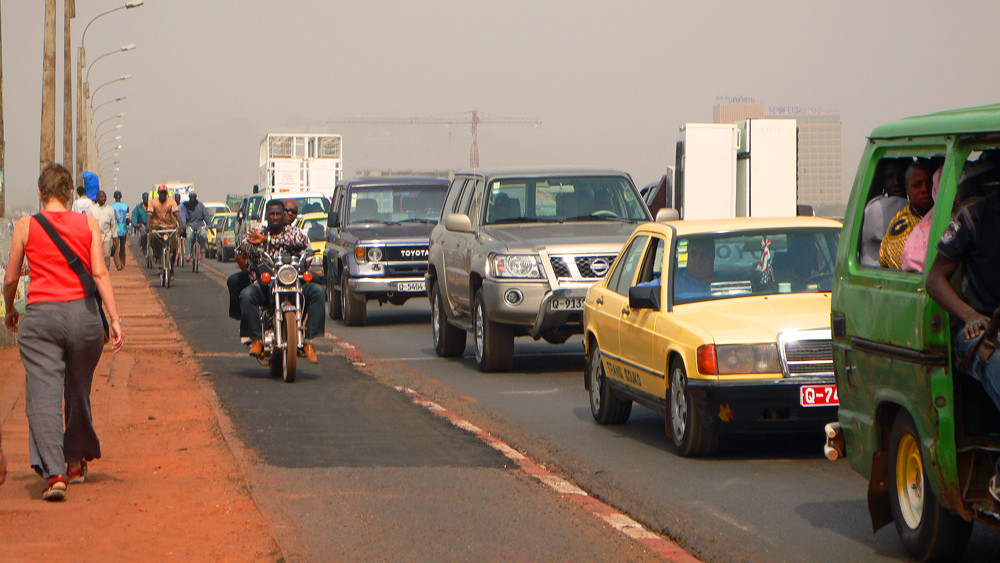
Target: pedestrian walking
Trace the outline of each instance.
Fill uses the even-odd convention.
[[[147,242],[148,226],[148,200],[149,194],[144,192],[142,195],[142,202],[134,207],[131,216],[131,222],[132,226],[139,238],[139,243],[140,249],[145,255]]]
[[[84,483],[87,473],[87,462],[101,457],[100,444],[92,423],[90,396],[93,374],[102,353],[106,333],[116,354],[121,349],[124,341],[109,274],[103,260],[103,245],[100,229],[94,217],[67,210],[73,185],[70,174],[61,164],[47,164],[37,180],[42,212],[19,219],[15,225],[3,287],[3,296],[6,309],[5,326],[18,334],[18,344],[25,371],[25,408],[29,425],[29,452],[31,467],[48,482],[41,496],[46,500],[61,500],[66,496],[67,483]],[[30,263],[31,282],[28,289],[26,311],[22,319],[13,305],[24,258]],[[106,329],[102,301],[111,320]]]
[[[121,201],[122,197],[121,191],[116,190],[113,195],[115,201],[110,204],[114,212],[116,221],[117,231],[114,241],[114,247],[113,252],[116,268],[118,270],[122,270],[125,265],[125,244],[128,231],[129,217],[129,206],[125,203]]]
[[[72,205],[72,210],[83,213],[87,211],[90,207],[94,205],[94,201],[87,196],[86,188],[83,186],[78,186],[76,189],[77,198]]]
[[[117,225],[114,209],[108,204],[106,193],[102,190],[97,192],[95,204],[86,211],[90,214],[97,220],[102,238],[102,245],[104,256],[105,267],[110,269],[110,261],[114,248],[114,243],[117,233]]]

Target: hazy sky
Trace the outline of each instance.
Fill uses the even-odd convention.
[[[195,182],[203,200],[221,199],[226,193],[247,192],[257,180],[260,141],[267,132],[338,132],[344,134],[344,162],[347,173],[370,167],[454,169],[469,165],[469,126],[329,125],[328,120],[343,117],[459,117],[463,111],[479,110],[489,117],[536,117],[543,125],[481,125],[479,135],[482,166],[582,165],[625,169],[639,186],[657,179],[672,162],[679,128],[684,122],[708,122],[718,96],[750,96],[766,106],[800,105],[839,112],[844,126],[844,178],[849,190],[866,135],[876,124],[911,114],[997,102],[1000,74],[990,58],[999,41],[1000,2],[766,1],[527,1],[147,0],[143,6],[102,17],[92,25],[86,39],[88,62],[128,42],[138,49],[104,58],[90,70],[91,89],[127,72],[135,77],[98,91],[95,106],[123,95],[128,99],[99,108],[94,124],[124,110],[118,185],[130,204],[155,183],[178,179]],[[7,205],[33,204],[38,171],[44,0],[3,0],[1,4]],[[125,0],[76,0],[77,19],[73,20],[74,67],[83,28],[95,15],[123,4]],[[62,0],[58,0],[56,158],[62,160]]]

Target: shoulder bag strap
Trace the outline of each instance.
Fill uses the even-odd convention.
[[[33,216],[39,223],[47,233],[53,242],[63,255],[69,266],[78,276],[85,292],[88,296],[97,294],[97,286],[92,276],[83,265],[79,258],[69,247],[46,217],[42,213],[38,213]]]

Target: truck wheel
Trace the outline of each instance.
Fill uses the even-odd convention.
[[[475,342],[475,355],[480,370],[484,372],[491,372],[506,371],[510,369],[513,360],[514,338],[512,327],[490,320],[486,315],[482,289],[476,292],[473,321]]]
[[[347,326],[361,326],[365,325],[367,304],[366,298],[364,294],[359,295],[351,291],[349,287],[349,277],[346,270],[341,276],[341,286],[340,291],[341,305],[344,324]]]
[[[683,362],[678,359],[671,361],[670,376],[670,385],[668,390],[669,416],[666,421],[668,435],[671,435],[679,454],[684,457],[692,457],[710,455],[715,452],[718,446],[719,433],[706,428],[703,422],[699,420],[695,413],[695,406],[688,385],[688,380]]]
[[[599,348],[595,342],[591,348],[587,364],[587,371],[589,379],[589,391],[591,411],[596,422],[600,424],[621,424],[626,422],[630,415],[632,407],[632,401],[618,398],[608,384]]]
[[[920,560],[956,560],[964,552],[972,531],[973,524],[952,513],[939,503],[926,475],[920,444],[920,437],[908,412],[901,411],[894,421],[889,444],[889,475],[893,485],[890,489],[890,503],[896,528],[904,547],[913,558]]]
[[[331,275],[326,273],[326,287],[329,317],[334,320],[338,320],[342,318],[342,304]]]
[[[451,325],[447,320],[443,304],[437,284],[433,283],[430,288],[431,314],[432,333],[434,349],[437,355],[443,357],[454,357],[462,354],[466,347],[466,331]]]

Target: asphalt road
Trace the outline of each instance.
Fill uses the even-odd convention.
[[[326,331],[356,346],[368,365],[368,371],[392,384],[410,386],[442,403],[575,481],[582,488],[677,542],[697,556],[710,561],[886,561],[907,559],[892,525],[872,534],[865,505],[867,483],[843,462],[830,462],[821,456],[822,437],[815,435],[724,439],[721,454],[709,459],[679,458],[663,431],[664,417],[637,405],[627,425],[602,427],[593,422],[582,381],[583,355],[579,337],[558,346],[518,338],[512,372],[501,374],[483,374],[476,370],[470,346],[462,359],[437,359],[431,347],[428,302],[415,298],[402,307],[369,303],[368,326],[350,328],[328,318]],[[993,560],[1000,551],[1000,534],[977,526],[965,556],[968,561]],[[219,265],[222,270],[235,271],[233,265]]]
[[[245,347],[238,343],[238,323],[227,318],[227,294],[222,276],[205,267],[198,275],[181,269],[170,288],[161,288],[151,269],[146,274],[194,352],[232,428],[244,464],[243,473],[255,499],[289,560],[451,560],[584,560],[609,557],[635,561],[652,560],[650,552],[579,507],[570,506],[491,447],[413,403],[402,394],[357,369],[333,348],[332,340],[319,341],[320,365],[300,361],[297,381],[291,385],[270,377],[267,369],[246,355]]]

